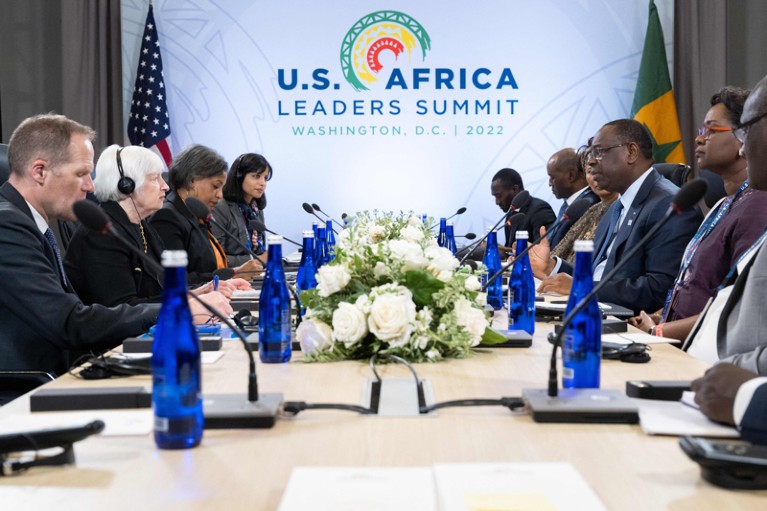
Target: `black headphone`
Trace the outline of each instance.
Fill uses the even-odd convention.
[[[235,161],[232,166],[234,168],[235,180],[239,181],[241,177],[242,173],[241,167],[243,156],[244,158],[245,154],[241,154]]]
[[[133,193],[135,189],[135,182],[132,178],[125,175],[120,154],[124,147],[120,147],[116,153],[116,160],[117,166],[120,176],[117,186],[118,191],[126,195],[129,195]]]

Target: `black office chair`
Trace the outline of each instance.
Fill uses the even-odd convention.
[[[54,380],[54,376],[49,373],[42,371],[6,371],[0,370],[0,406],[1,406],[47,382]]]
[[[723,182],[720,176],[708,170],[703,169],[699,170],[696,176],[690,166],[682,164],[672,163],[657,163],[653,166],[659,173],[680,187],[695,177],[703,179],[707,184],[707,188],[704,200],[708,208],[712,207],[722,198],[726,195]]]
[[[7,156],[8,146],[7,144],[0,144],[0,185],[4,184],[8,179],[10,174],[10,170]]]

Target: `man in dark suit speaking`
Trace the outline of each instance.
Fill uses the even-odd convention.
[[[68,370],[68,352],[109,349],[117,345],[125,338],[143,333],[157,320],[159,305],[105,307],[100,305],[86,306],[77,297],[65,275],[57,242],[48,224],[58,219],[75,220],[72,205],[94,189],[91,175],[94,165],[93,130],[63,116],[47,114],[29,118],[22,122],[11,136],[8,152],[11,173],[8,181],[0,189],[0,358],[0,370],[34,370],[60,374]]]
[[[652,168],[652,140],[644,127],[635,120],[622,119],[605,124],[595,135],[587,156],[592,177],[601,188],[621,194],[598,224],[594,238],[594,279],[599,280],[658,222],[667,210],[678,188]],[[670,218],[648,243],[631,259],[599,293],[599,301],[615,303],[633,310],[657,310],[662,306],[676,274],[684,249],[696,231],[702,219],[700,212],[696,209]],[[564,260],[551,261],[547,254],[534,253],[530,260],[538,271],[554,275],[544,278],[539,290],[570,293],[572,266]]]

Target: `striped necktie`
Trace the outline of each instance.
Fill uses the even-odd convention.
[[[614,205],[608,230],[608,234],[605,238],[598,252],[597,257],[594,258],[593,263],[593,269],[596,269],[599,264],[607,258],[609,254],[607,252],[608,248],[615,238],[619,227],[618,223],[623,209],[623,204],[619,199]]]

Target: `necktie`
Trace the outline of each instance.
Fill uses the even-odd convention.
[[[593,270],[608,256],[607,251],[610,245],[613,241],[617,233],[618,227],[619,227],[618,222],[622,213],[623,205],[621,201],[616,201],[616,202],[613,208],[607,235],[604,240],[603,244],[601,245],[597,255],[593,261]]]
[[[58,265],[61,278],[64,287],[67,287],[67,281],[65,272],[60,251],[54,234],[50,228],[45,231],[44,235],[47,241],[53,250],[55,254]]]
[[[558,213],[557,219],[558,221],[561,220],[564,214],[568,207],[568,205],[566,201],[563,201],[563,203]]]

